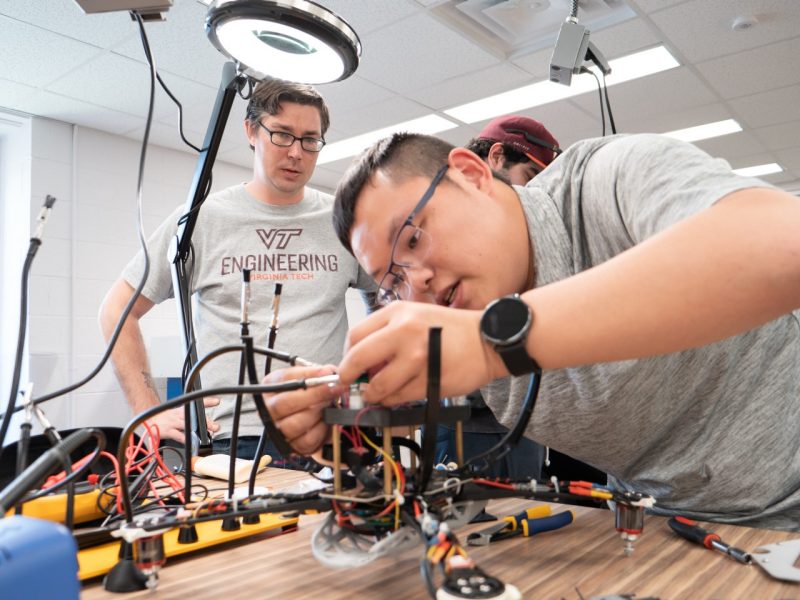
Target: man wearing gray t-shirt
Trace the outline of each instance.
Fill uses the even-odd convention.
[[[257,345],[266,345],[275,282],[283,283],[280,310],[280,329],[275,347],[321,364],[339,361],[347,328],[345,293],[348,287],[367,289],[374,286],[339,242],[331,226],[332,197],[305,186],[312,174],[329,124],[329,112],[321,96],[311,87],[272,79],[258,85],[249,100],[244,128],[254,154],[253,178],[248,182],[211,194],[202,204],[192,238],[191,278],[198,357],[224,345],[239,343],[242,269],[251,269],[250,331]],[[185,207],[179,207],[147,241],[151,264],[148,280],[119,338],[112,357],[120,383],[135,414],[160,403],[153,383],[138,321],[155,305],[174,296],[167,251]],[[101,327],[108,338],[141,277],[144,264],[141,252],[130,262],[106,296],[100,312]],[[215,434],[214,451],[226,451],[231,436],[233,397],[206,399],[208,429]],[[227,354],[210,362],[202,371],[202,381],[205,388],[237,384],[239,355]],[[238,456],[252,457],[262,427],[251,401],[246,400],[240,424]],[[161,437],[184,441],[182,408],[158,414],[152,421],[159,426]]]
[[[542,368],[541,390],[526,435],[604,470],[615,487],[653,495],[658,513],[800,531],[800,459],[797,452],[800,396],[800,200],[761,181],[736,175],[724,161],[712,158],[692,145],[656,135],[616,136],[577,142],[522,190],[498,181],[476,154],[429,136],[398,134],[368,148],[345,175],[337,189],[334,216],[338,234],[386,294],[420,302],[396,302],[358,324],[349,334],[349,349],[338,369],[344,385],[371,369],[370,387],[362,393],[367,402],[392,405],[424,396],[428,329],[442,326],[442,395],[461,394],[481,385],[488,404],[502,424],[511,425],[518,416],[529,373]],[[267,402],[281,429],[298,451],[312,451],[324,441],[324,428],[313,438],[299,434],[316,423],[313,408],[328,392],[277,394]],[[302,376],[302,368],[269,379]]]

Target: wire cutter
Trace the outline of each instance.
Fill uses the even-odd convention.
[[[567,511],[552,515],[550,505],[539,505],[525,510],[515,515],[502,517],[500,522],[488,528],[468,535],[467,544],[475,546],[487,545],[492,542],[520,535],[524,537],[529,537],[539,533],[555,530],[565,526],[573,522],[575,517],[573,511]]]

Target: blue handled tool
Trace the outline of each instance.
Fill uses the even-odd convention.
[[[467,543],[471,545],[486,545],[491,542],[519,535],[526,537],[546,531],[554,530],[571,523],[574,519],[574,515],[570,510],[556,515],[551,515],[550,505],[539,505],[525,510],[515,515],[502,517],[501,522],[483,530],[468,535]]]

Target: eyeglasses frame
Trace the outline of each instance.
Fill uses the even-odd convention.
[[[384,287],[384,283],[391,274],[397,280],[404,281],[404,276],[398,272],[392,271],[394,267],[406,268],[411,265],[404,265],[395,261],[395,254],[396,248],[404,228],[411,226],[418,228],[413,223],[414,218],[418,215],[432,197],[448,169],[448,165],[446,164],[437,171],[430,184],[414,208],[405,220],[395,236],[390,257],[389,267],[379,283],[379,289],[384,297],[394,297],[394,299],[400,299],[394,289],[388,289]]]
[[[316,138],[309,136],[296,136],[288,132],[282,131],[272,131],[265,125],[261,121],[257,121],[258,125],[268,133],[270,142],[275,146],[287,148],[292,146],[299,139],[301,148],[302,149],[307,152],[317,153],[320,152],[327,142],[321,138]],[[292,143],[285,145],[277,144],[273,139],[274,134],[286,135],[292,137]],[[316,150],[310,150],[303,145],[303,140],[311,140],[315,143],[321,143],[322,145]]]

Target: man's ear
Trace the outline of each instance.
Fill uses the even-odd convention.
[[[245,134],[249,142],[250,147],[254,150],[255,143],[257,134],[258,134],[257,127],[252,124],[249,120],[245,119],[243,123]]]
[[[476,154],[468,149],[461,147],[456,147],[451,150],[448,157],[448,164],[450,168],[458,171],[465,180],[482,190],[487,190],[491,187],[493,180],[492,170],[489,165]]]
[[[495,171],[500,171],[504,168],[505,162],[505,157],[503,149],[503,143],[497,142],[491,146],[487,155],[486,161],[491,169]]]

